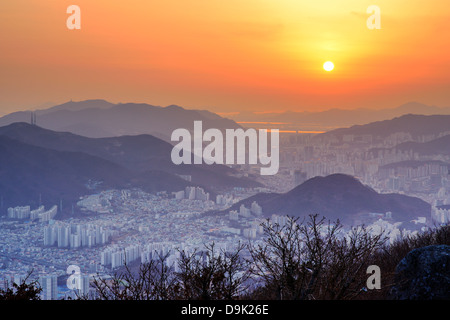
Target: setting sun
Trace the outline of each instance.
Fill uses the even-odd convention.
[[[238,0],[220,1],[189,0],[143,1],[78,0],[74,1],[2,0],[0,14],[1,43],[0,60],[0,114],[36,107],[49,102],[63,103],[71,99],[82,100],[100,97],[112,102],[139,101],[162,106],[174,104],[191,108],[210,107],[214,112],[272,111],[282,104],[284,108],[299,111],[325,110],[332,107],[349,109],[362,107],[379,108],[395,107],[409,100],[449,106],[450,28],[446,28],[450,3],[442,0],[417,0],[401,1],[377,0],[376,4],[380,9],[382,29],[370,28],[375,22],[369,9],[374,2],[361,0],[279,1]],[[73,4],[79,7],[81,29],[70,29],[67,24],[73,15],[66,10]]]
[[[334,68],[334,63],[330,61],[328,61],[323,64],[323,68],[324,70],[329,72],[333,70]]]

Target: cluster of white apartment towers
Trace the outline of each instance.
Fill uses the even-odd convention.
[[[101,226],[90,224],[73,224],[59,223],[46,226],[44,229],[44,246],[52,246],[56,245],[61,248],[68,248],[91,247],[98,245],[103,245],[109,242],[109,240],[112,234],[110,230],[106,230]]]

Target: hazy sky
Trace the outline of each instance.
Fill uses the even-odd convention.
[[[365,107],[376,108],[394,107],[409,101],[414,101],[442,106],[450,106],[450,33],[449,20],[450,2],[446,0],[241,0],[70,0],[0,0],[0,114],[49,102],[61,103],[70,100],[103,99],[113,102],[144,102],[162,106],[176,104],[190,108],[207,108],[215,112],[293,110],[322,110],[334,107],[347,108]],[[68,5],[77,4],[81,10],[81,30],[69,30],[66,25]],[[371,4],[381,8],[381,30],[368,30],[366,22],[370,15],[366,11]],[[321,66],[328,60],[334,61],[335,69],[326,73]]]

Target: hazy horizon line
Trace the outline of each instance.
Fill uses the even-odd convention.
[[[417,104],[429,108],[450,109],[450,105],[448,106],[429,104],[423,102],[413,101],[409,101],[398,105],[378,108],[372,107],[365,107],[363,106],[350,108],[340,107],[334,107],[332,106],[318,109],[313,107],[308,109],[302,108],[301,111],[292,110],[292,108],[267,110],[261,111],[255,110],[237,111],[239,110],[217,111],[213,111],[217,108],[210,106],[197,107],[181,105],[176,103],[168,104],[164,106],[145,101],[139,101],[115,102],[102,98],[89,98],[91,99],[73,100],[66,100],[63,102],[52,102],[50,101],[26,106],[14,111],[9,112],[0,110],[0,116],[3,117],[3,116],[17,112],[36,111],[45,110],[71,102],[78,103],[93,101],[104,101],[114,105],[127,104],[144,104],[157,107],[166,108],[170,106],[179,106],[186,110],[203,111],[209,111],[221,116],[230,116],[244,114],[253,114],[257,115],[270,114],[297,113],[317,113],[335,110],[350,111],[360,110],[377,111],[383,111],[396,109],[411,104]]]

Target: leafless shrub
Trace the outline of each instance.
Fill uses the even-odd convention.
[[[95,277],[92,284],[98,299],[105,300],[165,300],[173,298],[176,294],[177,287],[176,284],[176,279],[171,266],[166,264],[169,253],[164,255],[157,253],[157,259],[151,260],[150,262],[141,264],[137,275],[133,274],[128,265],[125,265],[125,271],[119,274],[115,274],[110,278],[105,278]]]
[[[249,274],[245,260],[241,258],[241,253],[245,246],[239,243],[237,250],[230,252],[222,250],[217,251],[214,243],[205,246],[205,251],[200,251],[196,250],[191,253],[180,251],[179,269],[177,273],[178,284],[181,290],[178,298],[189,300],[228,300],[235,299],[246,290],[246,282],[249,278]]]
[[[317,215],[310,215],[308,219],[299,224],[297,218],[289,218],[285,225],[273,224],[268,220],[263,226],[265,238],[265,245],[250,246],[251,257],[254,262],[254,274],[263,280],[266,290],[270,294],[266,298],[285,299],[351,299],[360,293],[367,278],[365,274],[370,257],[383,242],[382,235],[373,236],[364,228],[353,229],[346,238],[340,233],[342,226],[339,221],[334,223],[326,222],[325,218],[319,219]]]

